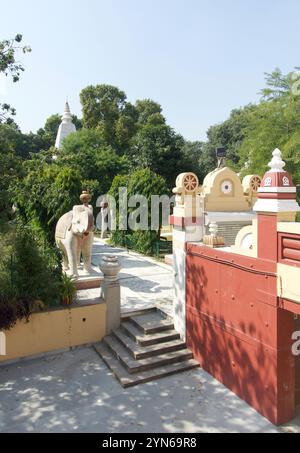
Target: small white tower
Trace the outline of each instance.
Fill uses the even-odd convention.
[[[76,132],[76,128],[73,122],[72,121],[72,116],[70,110],[70,108],[68,102],[66,102],[64,112],[62,117],[62,121],[59,127],[56,140],[55,147],[57,150],[61,149],[63,139],[65,138],[72,133]]]

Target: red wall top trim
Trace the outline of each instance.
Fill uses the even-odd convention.
[[[295,314],[300,315],[300,304],[294,301],[288,299],[280,298],[279,300],[279,304],[280,308],[284,309]]]
[[[277,268],[277,263],[271,261],[237,254],[228,252],[218,249],[214,249],[203,245],[188,243],[186,248],[187,254],[201,256],[199,257],[209,259],[218,262],[222,264],[243,269],[250,272],[276,276]]]

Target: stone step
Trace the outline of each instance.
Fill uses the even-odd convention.
[[[147,335],[174,329],[173,321],[169,318],[162,315],[158,312],[153,313],[130,317],[130,321],[134,323],[145,335]]]
[[[121,321],[125,321],[129,319],[130,317],[139,316],[147,314],[151,314],[159,312],[158,311],[157,307],[153,306],[154,307],[148,307],[150,308],[136,310],[134,311],[122,312],[121,317]]]
[[[100,356],[124,388],[132,387],[133,386],[172,375],[177,373],[187,371],[199,367],[199,363],[192,359],[187,360],[172,364],[165,365],[154,369],[133,374],[129,374],[108,347],[103,342],[94,346],[95,350]]]
[[[164,354],[170,352],[181,350],[186,348],[186,344],[180,339],[178,339],[164,343],[155,344],[150,346],[141,346],[136,343],[131,337],[123,333],[124,332],[120,328],[112,333],[122,344],[136,360],[152,357],[158,355]]]
[[[169,330],[152,334],[144,335],[139,328],[136,327],[135,324],[129,321],[125,321],[121,323],[121,328],[125,334],[130,336],[138,345],[143,346],[148,346],[175,340],[180,339],[180,335],[177,331],[173,330]]]
[[[147,358],[138,360],[133,359],[131,355],[125,347],[121,344],[119,340],[114,337],[110,335],[105,337],[103,341],[110,349],[115,356],[122,364],[130,374],[149,370],[159,366],[163,366],[174,363],[186,360],[193,358],[193,353],[186,349],[181,350],[158,355],[154,357]]]

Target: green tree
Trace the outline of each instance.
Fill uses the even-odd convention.
[[[31,48],[28,46],[22,46],[21,43],[23,38],[21,34],[17,34],[14,39],[0,41],[0,73],[4,73],[6,76],[10,76],[14,83],[19,81],[21,72],[25,71],[24,70],[24,66],[16,60],[16,54],[21,51],[25,54],[26,53],[31,52]],[[0,122],[11,122],[9,115],[15,115],[16,113],[15,109],[5,102],[4,104],[0,104]]]
[[[160,196],[168,193],[168,188],[165,181],[161,176],[156,174],[149,169],[139,169],[128,175],[117,175],[114,179],[109,194],[114,197],[116,202],[117,214],[117,230],[113,231],[111,237],[112,241],[115,245],[128,246],[141,253],[152,255],[154,253],[156,244],[160,236],[161,222],[157,230],[151,230],[151,196],[156,195]],[[127,188],[128,199],[135,195],[143,195],[146,199],[148,203],[148,209],[146,213],[148,221],[148,230],[130,230],[129,225],[127,231],[119,230],[119,188]],[[135,208],[128,208],[128,215],[132,214],[138,206]],[[160,222],[161,220],[161,211],[160,213]]]
[[[112,142],[112,146],[116,143],[118,150],[122,153],[126,152],[128,149],[132,138],[135,134],[137,130],[137,126],[138,114],[134,106],[127,102],[119,117],[115,124],[115,142]]]
[[[69,136],[65,140],[62,148],[58,154],[57,164],[60,166],[67,166],[74,169],[80,176],[80,180],[82,181],[83,189],[92,189],[93,199],[94,203],[97,197],[106,193],[109,189],[114,176],[127,170],[128,164],[125,157],[121,157],[115,152],[113,148],[106,143],[101,132],[97,130],[84,128]]]
[[[5,223],[10,220],[11,220],[13,212],[12,209],[12,202],[9,190],[10,185],[17,181],[18,176],[21,172],[20,162],[16,156],[13,153],[9,152],[5,154],[0,153],[0,232],[4,227]]]
[[[201,166],[205,175],[214,169],[217,164],[216,149],[223,146],[227,151],[227,165],[237,170],[240,170],[240,149],[247,132],[249,123],[249,117],[251,113],[256,110],[256,106],[252,105],[249,105],[243,108],[233,110],[227,120],[219,124],[210,127],[207,134],[208,141],[203,146],[203,151],[201,157]]]
[[[266,87],[261,90],[262,99],[267,101],[271,101],[291,94],[293,85],[294,85],[295,81],[299,80],[299,72],[294,72],[299,71],[300,67],[295,67],[294,71],[287,74],[283,74],[280,68],[276,68],[272,73],[265,73]]]
[[[11,197],[17,207],[20,216],[25,224],[29,224],[36,232],[45,234],[45,240],[53,244],[55,227],[58,220],[62,215],[72,209],[73,205],[78,204],[81,191],[81,181],[80,174],[73,168],[66,166],[61,166],[56,163],[40,163],[40,165],[33,165],[30,161],[26,169],[26,176],[18,180],[15,184],[10,186]]]
[[[206,145],[202,142],[198,141],[190,142],[192,141],[186,141],[183,146],[182,150],[185,162],[187,167],[189,164],[189,171],[194,172],[198,177],[201,182],[204,178],[213,166],[214,160],[206,162],[206,156],[204,150]]]
[[[137,100],[135,106],[138,113],[138,126],[148,125],[146,124],[155,126],[165,124],[165,119],[162,114],[162,110],[161,105],[155,102],[150,99],[146,99],[142,100]]]
[[[299,164],[300,160],[300,115],[300,96],[294,93],[292,87],[292,74],[284,76],[279,69],[271,74],[267,75],[266,82],[267,87],[261,91],[264,95],[263,99],[257,107],[252,110],[248,118],[247,130],[242,144],[240,150],[241,162],[244,166],[243,173],[256,173],[263,174],[267,169],[267,165],[270,160],[271,152],[276,148],[280,148],[287,163],[287,169],[293,174],[295,181],[300,178]]]
[[[37,134],[31,133],[23,134],[18,127],[14,121],[9,123],[0,123],[0,149],[2,149],[2,152],[13,151],[15,154],[23,159],[30,159],[31,154],[35,154],[46,148],[45,142],[41,136]]]
[[[173,129],[164,124],[158,125],[147,124],[139,129],[132,141],[132,145],[130,151],[132,161],[135,167],[147,168],[161,176],[166,180],[169,189],[173,189],[177,175],[182,172],[190,169],[190,163],[186,160],[182,150],[184,143],[183,137],[175,133]]]
[[[99,85],[95,86],[89,86],[82,90],[80,96],[83,114],[83,126],[90,129],[97,129],[102,135],[107,144],[117,148],[120,152],[124,151],[135,132],[135,124],[137,120],[137,113],[135,108],[131,104],[127,102],[125,93],[116,87],[109,85]]]
[[[0,231],[6,222],[12,218],[12,203],[9,192],[9,186],[15,182],[18,176],[22,174],[21,169],[21,162],[20,157],[18,157],[19,152],[22,141],[22,135],[14,124],[0,124]]]

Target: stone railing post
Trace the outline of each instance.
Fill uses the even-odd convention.
[[[101,288],[100,298],[106,303],[106,334],[110,334],[114,330],[120,327],[121,314],[120,299],[121,298],[120,291],[120,285],[118,277],[118,274],[121,268],[117,256],[105,256],[102,260],[99,266],[104,276],[104,279]]]
[[[6,336],[4,332],[0,331],[0,356],[5,356],[6,354]]]

